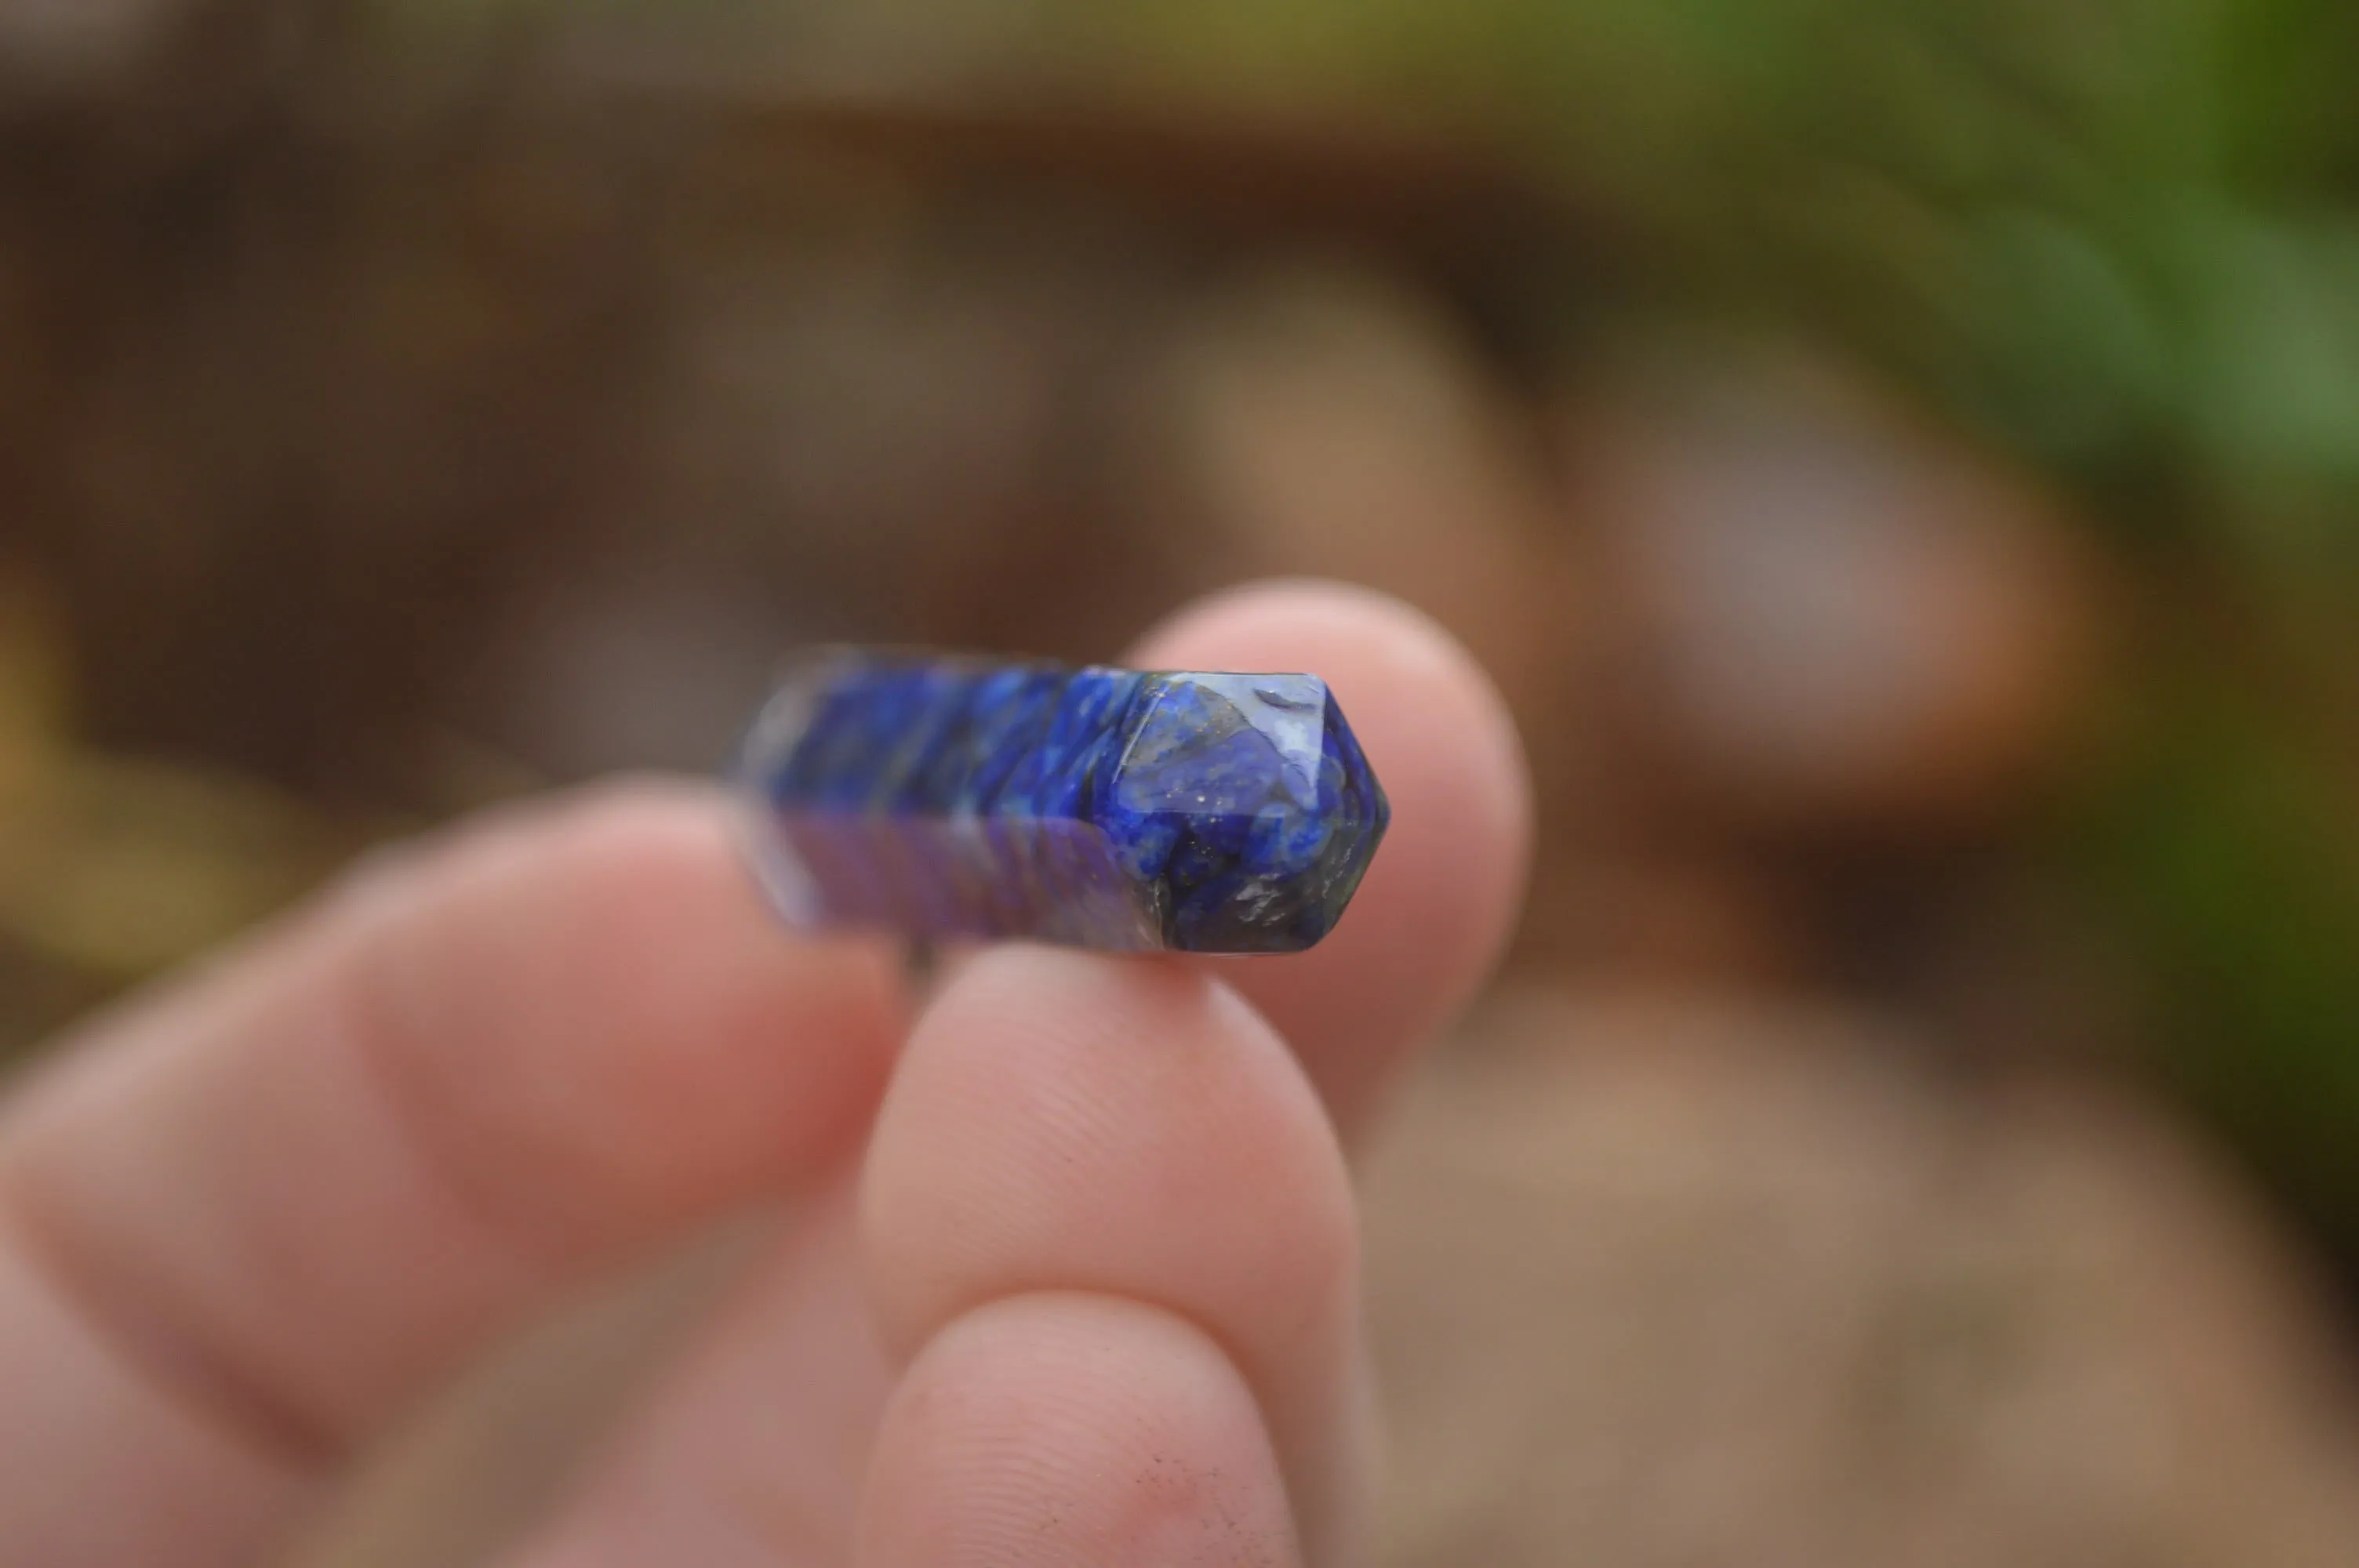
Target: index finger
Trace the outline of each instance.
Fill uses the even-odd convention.
[[[486,1337],[567,1285],[841,1158],[864,1130],[901,1029],[898,970],[880,945],[797,943],[777,931],[737,861],[727,806],[705,787],[638,785],[508,815],[356,884],[204,975],[100,1025],[0,1118],[0,1510],[11,1561],[175,1563],[253,1561],[342,1455]]]

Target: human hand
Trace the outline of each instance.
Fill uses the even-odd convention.
[[[504,814],[371,867],[250,945],[91,1025],[0,1109],[0,1561],[39,1568],[180,1568],[267,1560],[388,1423],[502,1331],[728,1211],[782,1198],[795,1218],[513,1562],[532,1568],[638,1563],[1352,1563],[1362,1557],[1374,1421],[1357,1323],[1356,1220],[1344,1153],[1392,1078],[1480,982],[1509,925],[1527,846],[1527,791],[1509,720],[1481,674],[1430,623],[1374,595],[1277,584],[1199,605],[1137,650],[1145,665],[1316,670],[1338,687],[1395,806],[1392,831],[1339,931],[1310,954],[1269,961],[1114,957],[1018,946],[983,951],[957,968],[913,1019],[889,944],[792,938],[757,906],[717,793],[691,784],[625,785]]]

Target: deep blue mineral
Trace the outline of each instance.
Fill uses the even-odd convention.
[[[747,737],[739,771],[756,816],[756,860],[776,904],[796,925],[879,928],[927,938],[1021,937],[1107,949],[1275,954],[1306,949],[1328,934],[1355,891],[1389,821],[1386,801],[1326,684],[1310,675],[1134,671],[895,652],[833,650],[806,659],[781,686]]]

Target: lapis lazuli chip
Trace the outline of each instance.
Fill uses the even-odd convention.
[[[1140,671],[845,648],[804,659],[777,689],[746,739],[739,772],[755,816],[755,860],[775,904],[797,925],[886,929],[921,938],[1027,938],[1102,949],[1278,954],[1310,948],[1332,928],[1358,885],[1388,824],[1387,802],[1326,683],[1310,675]]]

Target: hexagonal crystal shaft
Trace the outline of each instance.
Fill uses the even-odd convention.
[[[754,860],[779,912],[801,926],[882,928],[925,939],[1022,937],[1103,949],[1268,954],[1301,950],[1319,941],[1341,916],[1386,829],[1389,807],[1325,683],[1310,675],[1134,671],[886,651],[832,650],[802,661],[783,682],[748,734],[738,771],[753,816]]]

